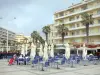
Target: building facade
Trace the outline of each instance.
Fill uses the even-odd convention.
[[[16,34],[15,33],[4,28],[0,27],[0,51],[3,51],[1,52],[6,51],[8,52],[10,50],[14,50],[14,46],[15,36]],[[7,47],[8,47],[8,48],[7,49]]]
[[[83,0],[83,1],[77,4],[71,4],[73,5],[68,8],[64,10],[58,11],[54,13],[54,24],[55,25],[51,25],[51,27],[53,26],[52,35],[50,36],[54,39],[52,39],[54,44],[61,44],[61,37],[57,31],[57,26],[64,24],[69,30],[65,37],[64,43],[65,42],[66,44],[66,42],[70,43],[77,42],[82,43],[86,42],[86,32],[85,28],[86,29],[84,24],[82,22],[81,14],[86,12],[86,13],[94,15],[92,16],[94,20],[93,22],[94,23],[90,25],[89,28],[89,42],[91,43],[95,43],[99,44],[98,43],[100,44],[100,0]]]
[[[8,44],[10,40],[10,42],[15,40],[15,35],[17,35],[13,32],[8,30],[1,27],[0,28],[0,46],[2,46],[5,40],[5,43],[7,43],[7,35],[8,37]]]
[[[31,42],[31,40],[32,40],[30,36],[26,36],[22,34],[17,34],[15,40],[15,41],[20,43],[21,44]],[[25,40],[26,40],[26,41],[25,42]]]
[[[20,43],[20,44],[24,43],[25,37],[23,34],[17,34],[15,40],[15,41]]]
[[[30,36],[26,36],[23,34],[17,34],[15,40],[17,43],[17,48],[18,46],[17,50],[21,50],[22,44],[26,45],[26,43],[29,47],[30,45],[29,41],[30,42],[32,42],[32,40]]]
[[[48,25],[50,28],[50,33],[48,35],[48,43],[51,44],[54,42],[54,38],[52,37],[54,37],[53,33],[54,35],[54,31],[55,27],[54,29],[54,24],[50,24]]]

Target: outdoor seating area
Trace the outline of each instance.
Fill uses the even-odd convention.
[[[51,46],[49,56],[48,53],[48,46],[46,42],[45,41],[44,49],[41,44],[40,47],[39,53],[37,56],[36,51],[36,47],[32,42],[31,48],[31,52],[30,56],[26,54],[25,53],[26,49],[25,51],[23,44],[22,46],[22,50],[21,53],[4,53],[6,54],[2,53],[1,54],[1,58],[3,59],[7,59],[7,63],[8,62],[10,63],[7,65],[14,66],[12,65],[17,65],[21,66],[24,65],[29,66],[33,68],[37,68],[37,70],[42,71],[47,71],[49,69],[60,69],[64,66],[65,67],[74,68],[82,66],[95,65],[100,65],[100,60],[99,60],[97,55],[89,54],[88,56],[86,53],[86,48],[84,44],[83,47],[83,53],[82,55],[76,54],[71,54],[70,51],[70,46],[67,42],[67,44],[65,44],[65,54],[59,54],[59,53],[55,55],[54,54],[54,45],[52,44]]]
[[[49,59],[45,61],[44,59],[43,61],[43,57],[39,56],[35,56],[34,58],[26,57],[22,58],[18,57],[15,61],[12,66],[15,65],[21,65],[19,66],[23,65],[27,65],[25,66],[29,65],[27,66],[31,65],[29,66],[33,68],[40,67],[36,70],[45,71],[48,69],[52,69],[53,68],[58,69],[62,69],[60,67],[66,66],[65,67],[73,68],[77,67],[76,65],[78,65],[79,68],[81,66],[85,66],[86,65],[87,66],[91,64],[92,65],[100,65],[100,60],[98,60],[97,56],[95,56],[91,55],[84,60],[83,60],[81,56],[75,55],[71,55],[69,59],[65,59],[67,58],[64,56],[62,58],[62,54],[61,56],[59,55],[57,56],[47,58]]]

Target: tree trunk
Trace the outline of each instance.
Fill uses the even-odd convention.
[[[86,26],[86,42],[89,43],[89,23],[87,23]]]
[[[36,47],[37,45],[38,39],[36,39],[36,43],[35,41]]]
[[[46,41],[48,45],[48,34],[46,34]]]
[[[62,44],[64,44],[64,33],[62,33]]]

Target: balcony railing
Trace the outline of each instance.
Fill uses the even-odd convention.
[[[69,24],[82,21],[82,18],[78,18],[80,19],[75,19],[71,21],[63,22],[65,24]],[[100,17],[100,14],[97,14],[93,15],[93,19],[94,18]],[[55,25],[57,26],[61,24],[61,22],[59,22]]]
[[[86,37],[86,34],[82,33],[84,34],[74,35],[70,36],[66,36],[64,37],[65,39],[68,38],[73,38],[82,37]],[[100,32],[96,33],[97,32],[93,33],[89,33],[89,36],[96,36],[100,35]],[[61,39],[61,37],[57,37],[54,39]]]
[[[100,14],[97,14],[93,15],[93,19],[94,18],[100,17]]]
[[[86,27],[84,26],[80,26],[82,27],[73,28],[69,28],[70,32],[72,30],[84,29]],[[94,24],[89,26],[90,28],[95,27],[100,27],[100,24]]]
[[[55,20],[67,17],[75,15],[89,11],[100,8],[100,5],[99,5],[92,7],[82,11],[80,11],[70,14],[65,15],[61,17],[55,18]]]

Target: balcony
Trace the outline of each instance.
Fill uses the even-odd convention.
[[[55,18],[55,20],[61,19],[67,17],[75,15],[89,11],[100,8],[100,5],[96,6],[95,6],[82,11],[79,11],[71,14],[65,15],[61,17]]]
[[[64,37],[65,39],[72,38],[85,37],[86,37],[86,34],[81,34],[77,35],[67,36]],[[89,36],[100,36],[100,32],[96,33],[89,33]],[[55,37],[57,38],[53,38],[56,39],[61,39],[61,37]]]
[[[94,17],[92,18],[100,18],[100,14],[96,14],[92,16]]]
[[[72,21],[66,22],[65,23],[65,24],[69,24],[77,22],[82,21],[82,19],[77,19]]]
[[[64,22],[66,23],[62,22],[65,24],[69,24],[82,21],[82,19],[80,18],[78,19],[73,19],[75,20]],[[100,14],[96,14],[92,16],[94,17],[92,18],[100,18]],[[61,22],[59,22],[54,26],[57,26],[61,24]]]
[[[82,19],[80,18],[78,19],[77,19],[70,21],[63,23],[65,24],[69,24],[82,21]],[[58,23],[54,26],[58,26],[62,23]]]
[[[74,38],[81,37],[85,37],[87,35],[85,34],[81,34],[79,35],[68,36],[65,36],[65,38]],[[100,35],[100,32],[96,33],[89,33],[89,36],[95,36]]]
[[[85,26],[80,26],[82,27],[73,28],[69,28],[70,31],[74,30],[85,29]],[[100,27],[100,24],[95,24],[93,25],[88,26],[91,28],[94,27]]]

